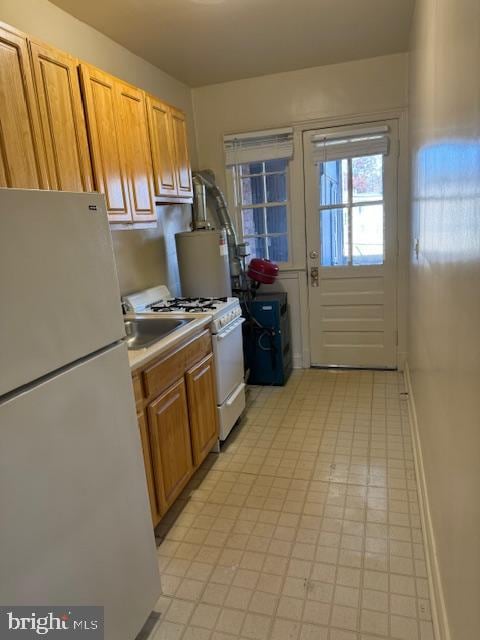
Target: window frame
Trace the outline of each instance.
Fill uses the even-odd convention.
[[[233,220],[239,240],[248,243],[250,238],[263,238],[286,237],[287,241],[288,261],[275,261],[281,269],[289,268],[293,262],[293,249],[291,215],[292,192],[291,173],[291,159],[285,158],[286,166],[284,171],[260,172],[243,178],[263,176],[265,198],[267,192],[266,177],[270,175],[285,175],[286,200],[277,202],[264,202],[260,204],[242,205],[241,200],[241,181],[240,166],[254,163],[255,161],[226,166],[227,190],[227,198],[234,213]],[[242,211],[250,209],[263,209],[266,218],[266,208],[280,207],[286,207],[286,231],[279,233],[270,233],[243,235],[243,227]],[[270,161],[276,160],[276,158],[256,161],[263,164]],[[247,257],[248,261],[256,256],[251,254]],[[267,231],[267,225],[265,220],[265,228]]]

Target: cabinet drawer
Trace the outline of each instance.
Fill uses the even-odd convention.
[[[186,371],[188,369],[194,364],[207,355],[212,352],[211,332],[208,329],[203,332],[193,341],[187,344],[183,349],[185,356],[184,362]]]
[[[211,339],[209,330],[205,330],[204,332],[176,350],[167,354],[143,372],[143,381],[146,397],[149,397],[162,391],[184,376],[184,372],[193,365],[211,352]]]

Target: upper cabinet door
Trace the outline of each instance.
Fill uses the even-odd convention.
[[[93,185],[90,159],[78,74],[78,61],[68,55],[46,45],[30,41],[33,70],[39,104],[42,129],[46,150],[50,186],[54,189],[68,191],[93,191]]]
[[[173,136],[175,148],[176,164],[177,190],[179,196],[183,198],[191,198],[193,194],[192,185],[191,167],[189,158],[185,114],[181,111],[171,107],[171,119],[173,132]]]
[[[122,125],[118,108],[116,80],[107,74],[89,65],[81,64],[80,69],[85,102],[88,129],[90,141],[95,183],[97,190],[105,194],[108,214],[111,222],[128,222],[132,220],[132,216],[128,188],[127,171],[122,142]]]
[[[156,196],[161,199],[163,198],[167,199],[178,196],[177,187],[175,159],[175,150],[171,119],[170,107],[152,96],[147,96],[147,109],[153,166],[154,190]]]
[[[0,187],[32,188],[48,188],[45,153],[41,134],[34,88],[26,38],[23,34],[0,22]]]
[[[156,216],[155,206],[153,198],[153,173],[150,150],[145,100],[145,95],[143,91],[116,80],[116,96],[118,108],[122,124],[122,145],[127,171],[131,210],[133,221],[156,221]]]

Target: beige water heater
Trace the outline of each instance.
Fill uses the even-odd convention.
[[[225,230],[218,230],[207,229],[196,231],[177,233],[175,237],[182,295],[189,297],[218,297],[231,296],[231,286],[228,255],[228,249]]]

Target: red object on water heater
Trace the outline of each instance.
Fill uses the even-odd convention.
[[[278,265],[266,259],[254,258],[249,263],[247,274],[250,279],[263,284],[272,284],[278,276],[279,269]]]

